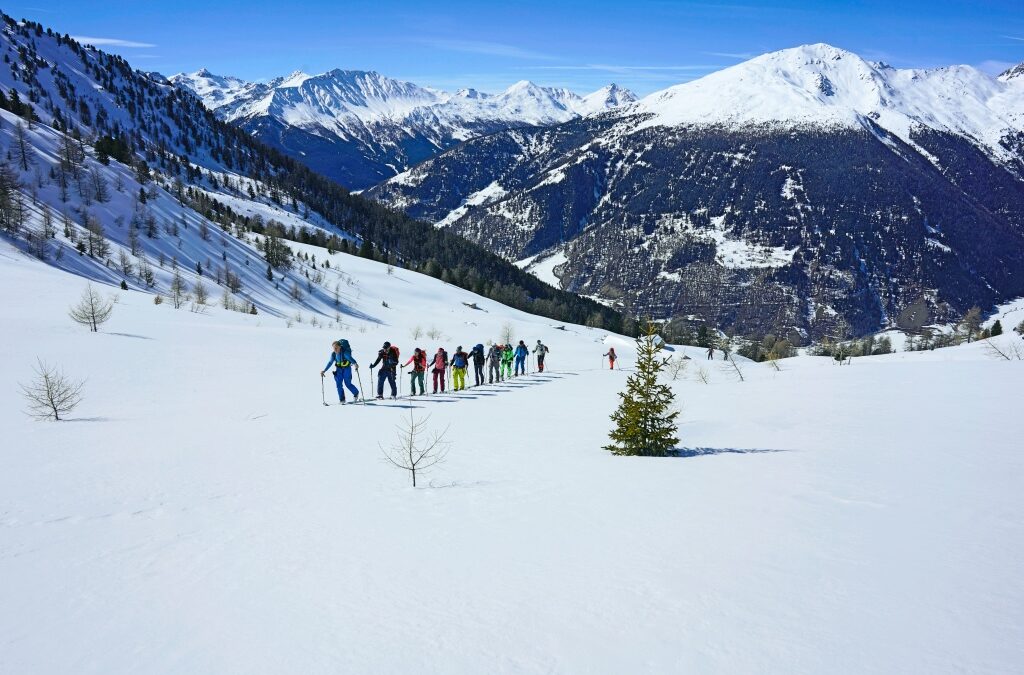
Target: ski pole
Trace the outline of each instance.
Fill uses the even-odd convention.
[[[399,393],[399,399],[402,395],[402,379],[404,379],[404,366],[401,366],[401,376],[397,379],[399,379],[398,385]]]
[[[374,381],[375,383],[374,376],[374,369],[372,365],[371,367],[371,386],[374,386]]]
[[[365,393],[366,393],[361,381],[361,375],[359,370],[357,366],[356,370],[357,376],[359,383],[360,392],[361,396],[361,402],[364,406],[366,398]]]
[[[324,385],[324,375],[322,371],[321,376],[321,386],[322,398],[322,402],[324,406],[327,406],[325,398]]]

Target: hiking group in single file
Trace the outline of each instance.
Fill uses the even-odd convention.
[[[475,386],[483,386],[486,372],[487,384],[499,383],[511,378],[528,374],[528,359],[531,353],[536,356],[536,372],[544,372],[546,356],[550,350],[540,339],[531,351],[521,339],[515,347],[510,344],[494,344],[485,350],[484,344],[477,344],[467,353],[460,344],[451,356],[442,346],[430,357],[424,349],[417,347],[404,365],[400,361],[400,349],[389,342],[385,342],[370,367],[371,373],[378,368],[376,386],[376,400],[384,399],[385,385],[389,386],[391,400],[398,398],[397,371],[410,367],[410,396],[426,395],[426,373],[431,372],[432,394],[444,393],[450,375],[451,391],[464,391],[467,387],[467,371],[472,367]],[[359,380],[359,364],[353,356],[348,340],[340,339],[332,342],[332,350],[327,363],[320,373],[322,380],[333,365],[333,373],[340,403],[347,403],[347,392],[353,403],[361,396],[361,380],[358,388],[353,382],[353,370]],[[328,404],[322,389],[323,404]]]

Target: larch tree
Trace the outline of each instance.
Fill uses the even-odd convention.
[[[78,303],[69,309],[69,315],[71,319],[80,324],[89,328],[91,332],[98,332],[98,327],[109,319],[113,310],[113,302],[103,299],[91,284],[87,285]]]

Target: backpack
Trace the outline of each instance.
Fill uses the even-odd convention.
[[[457,352],[453,358],[452,365],[457,368],[463,368],[467,366],[466,355],[462,352]]]
[[[335,363],[336,367],[346,367],[350,365],[351,359],[351,350],[350,345],[347,339],[338,339],[338,343],[341,349],[340,354],[335,354]]]
[[[389,349],[384,361],[385,367],[392,368],[396,368],[399,363],[400,355],[398,347],[393,345]]]

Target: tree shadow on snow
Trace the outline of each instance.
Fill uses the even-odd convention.
[[[149,340],[153,340],[154,338],[142,335],[126,333],[115,332],[111,332],[106,334],[111,335],[138,339]]]
[[[66,418],[61,421],[68,422],[107,422],[114,421],[110,418],[101,416],[96,416],[92,417],[82,417]]]
[[[766,453],[789,452],[791,450],[781,449],[759,448],[724,448],[697,447],[693,448],[675,448],[673,452],[673,456],[680,457],[691,457],[726,454],[753,454]]]

